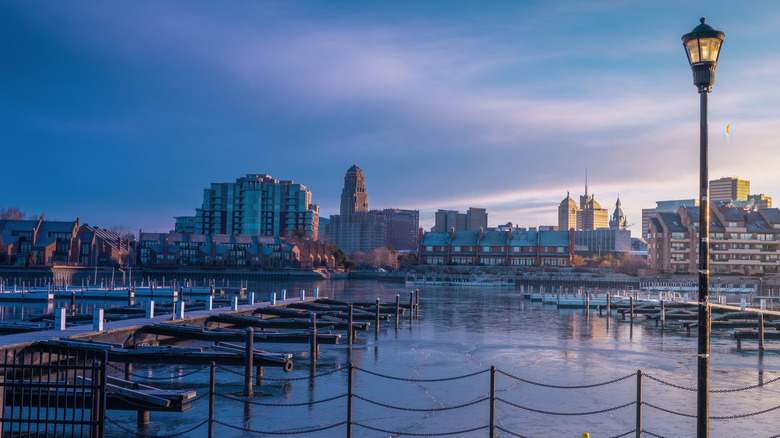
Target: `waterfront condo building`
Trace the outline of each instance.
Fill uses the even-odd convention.
[[[710,204],[709,252],[711,273],[747,275],[754,274],[775,274],[780,273],[778,259],[780,248],[777,241],[780,236],[780,210],[773,208],[761,208],[756,206],[740,207],[724,204]],[[649,219],[648,260],[650,268],[661,273],[680,273],[693,274],[698,272],[698,236],[699,208],[688,208],[682,205],[676,213],[660,212]]]
[[[426,265],[480,265],[503,266],[570,266],[574,250],[574,231],[527,231],[509,228],[501,231],[467,231],[427,232],[423,234],[420,245],[420,263]]]
[[[192,232],[204,234],[260,235],[269,236],[298,234],[316,240],[318,236],[318,206],[311,202],[311,192],[304,186],[291,181],[277,180],[266,174],[248,174],[232,183],[212,183],[209,188],[204,190],[202,207],[196,209],[194,224],[185,217],[176,217],[176,232]]]
[[[78,218],[74,221],[49,221],[42,218],[31,220],[0,220],[0,265],[6,265],[26,267],[45,267],[62,266],[87,267],[104,266],[123,267],[135,265],[135,241],[126,239],[110,231],[80,223]]]

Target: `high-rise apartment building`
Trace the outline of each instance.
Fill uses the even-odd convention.
[[[642,237],[647,240],[649,236],[649,220],[658,213],[665,212],[677,212],[680,207],[684,206],[690,209],[699,206],[699,199],[684,199],[682,200],[674,200],[656,201],[656,207],[651,209],[642,209]]]
[[[709,183],[709,195],[711,201],[747,201],[748,197],[750,194],[750,182],[747,180],[741,180],[735,177],[724,177],[717,180],[711,180]]]
[[[271,236],[300,234],[315,240],[318,238],[318,206],[311,203],[311,193],[305,186],[289,181],[281,181],[264,174],[248,174],[244,177],[239,178],[233,183],[213,183],[204,191],[202,207],[196,209],[194,229],[196,233],[205,234],[258,235]],[[176,232],[182,232],[178,225],[188,223],[178,216]]]
[[[377,248],[391,246],[396,250],[416,250],[418,241],[419,215],[417,210],[390,209],[368,210],[367,193],[365,187],[365,179],[362,171],[356,164],[348,169],[344,179],[344,185],[341,196],[340,215],[332,215],[326,230],[327,235],[331,238],[338,247],[348,254],[358,251],[369,252]]]
[[[436,232],[448,232],[453,228],[457,231],[478,231],[480,228],[486,231],[488,222],[488,215],[485,208],[478,208],[470,207],[466,213],[460,213],[455,210],[438,210],[435,214],[435,223],[434,227]]]

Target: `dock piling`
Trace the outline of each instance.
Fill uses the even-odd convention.
[[[314,286],[313,291],[314,298],[318,298],[319,296],[319,288]]]
[[[254,292],[250,292],[249,294],[248,292],[248,304],[250,305],[254,305],[255,301],[255,294]]]
[[[764,353],[764,316],[762,312],[758,312],[758,333],[759,349],[759,353],[762,354]]]
[[[244,396],[250,397],[253,396],[253,367],[254,350],[253,346],[254,336],[252,327],[246,327],[246,336],[245,343],[246,347],[245,356],[245,375]]]
[[[400,303],[400,294],[396,294],[396,298],[395,317],[395,329],[398,330],[399,323]]]
[[[237,296],[233,296],[231,302],[231,310],[234,311],[238,310],[238,298]]]
[[[93,309],[93,330],[98,332],[103,331],[104,325],[104,309],[100,308]]]
[[[378,337],[379,324],[380,318],[380,299],[378,296],[376,299],[375,325],[375,333]]]
[[[66,326],[66,309],[61,307],[56,309],[55,316],[55,330],[65,330]]]
[[[146,302],[145,317],[148,318],[154,318],[154,302],[153,300]]]
[[[300,291],[299,289],[299,295],[300,295],[299,299],[300,301],[304,301],[305,299],[305,290],[301,289]]]
[[[310,315],[310,353],[312,368],[313,370],[316,365],[318,348],[317,343],[317,333],[316,314],[312,312]]]

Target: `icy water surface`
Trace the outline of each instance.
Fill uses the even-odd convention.
[[[518,435],[533,437],[579,437],[586,431],[593,437],[615,437],[635,428],[636,406],[590,415],[548,415],[541,412],[586,413],[617,407],[636,400],[636,376],[608,385],[584,389],[559,389],[530,384],[514,378],[558,386],[588,385],[617,379],[639,371],[656,378],[689,388],[696,387],[696,331],[690,335],[674,324],[663,330],[639,318],[633,326],[616,315],[599,317],[597,311],[561,310],[524,300],[516,288],[426,286],[421,289],[419,319],[402,318],[397,331],[393,322],[383,322],[376,338],[373,330],[359,333],[356,345],[321,345],[316,374],[332,373],[311,380],[307,344],[268,344],[255,347],[294,354],[295,369],[286,375],[276,368],[266,368],[266,378],[303,379],[286,382],[267,380],[255,389],[252,406],[228,398],[241,396],[243,377],[218,369],[217,376],[216,419],[234,427],[267,432],[302,432],[346,421],[347,403],[345,398],[301,407],[274,407],[259,404],[299,404],[324,400],[347,393],[347,365],[350,361],[361,369],[354,372],[353,422],[353,437],[401,436],[383,431],[423,434],[451,433],[488,426],[489,414],[490,366],[496,366],[496,424]],[[741,352],[725,332],[715,331],[712,338],[711,389],[742,388],[780,377],[780,363],[775,352],[759,356],[749,341]],[[314,283],[250,284],[261,299],[284,287],[295,297],[299,290],[319,286],[320,295],[346,300],[394,302],[398,292],[402,303],[409,303],[409,288],[398,284],[369,281],[339,281]],[[727,416],[752,413],[780,405],[780,381],[753,390],[711,394],[711,416]],[[711,437],[769,437],[780,433],[777,411],[741,419],[711,420]],[[671,387],[643,377],[643,402],[684,414],[696,414],[696,393]],[[667,413],[645,405],[642,414],[642,428],[659,436],[680,437],[695,436],[696,419]],[[194,426],[207,418],[207,398],[202,398],[186,413],[151,413],[150,435],[170,435]],[[198,368],[189,366],[135,367],[138,374],[173,377],[167,382],[154,381],[153,386],[194,389],[200,394],[208,392],[208,371],[177,378]],[[110,418],[135,432],[136,412],[108,411]],[[346,437],[346,426],[293,436],[318,437]],[[219,438],[259,436],[218,424],[215,429]],[[135,436],[114,425],[107,423],[107,436]],[[453,436],[488,437],[487,428]],[[480,373],[468,378],[439,382],[420,381],[473,374]],[[207,435],[204,426],[182,436],[198,437]],[[392,376],[399,380],[384,379],[365,371]],[[439,409],[473,403],[460,409]],[[392,409],[381,404],[413,410]],[[513,436],[502,431],[496,436]]]

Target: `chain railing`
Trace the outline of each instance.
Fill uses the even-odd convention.
[[[197,374],[209,368],[210,374],[209,391],[186,402],[192,404],[208,397],[209,414],[206,420],[180,431],[165,435],[153,435],[157,438],[173,438],[189,434],[206,425],[208,438],[213,438],[215,425],[252,434],[275,435],[300,435],[346,427],[346,437],[351,438],[353,427],[395,436],[430,437],[464,435],[486,430],[491,438],[498,432],[514,437],[529,438],[519,431],[511,430],[497,418],[496,402],[500,402],[503,406],[541,415],[556,417],[575,417],[605,414],[634,407],[636,411],[636,424],[634,429],[612,436],[616,438],[631,436],[666,437],[642,427],[642,408],[646,407],[674,417],[696,418],[695,414],[657,405],[642,399],[642,379],[688,392],[692,389],[638,371],[615,379],[590,384],[574,385],[560,385],[535,381],[510,374],[492,367],[463,375],[438,378],[407,378],[388,375],[350,365],[329,371],[300,378],[264,378],[264,380],[284,382],[315,379],[347,371],[347,392],[318,400],[296,403],[270,403],[254,400],[252,396],[241,396],[216,392],[215,373],[217,369],[244,377],[244,373],[230,368],[216,365],[212,364],[168,379]],[[448,382],[475,377],[489,373],[490,389],[487,396],[480,396],[462,403],[432,407],[410,406],[375,400],[355,392],[353,377],[358,372],[391,381],[415,384]],[[495,378],[497,373],[511,380],[545,388],[569,391],[606,387],[636,377],[636,399],[602,409],[571,411],[544,409],[496,396]],[[250,405],[275,408],[293,408],[308,407],[347,399],[346,421],[282,430],[257,430],[250,427],[242,427],[215,419],[214,406],[217,397],[224,400]],[[451,411],[487,404],[488,423],[464,429],[430,432],[402,430],[393,430],[371,424],[369,419],[357,420],[353,419],[354,402],[392,410],[433,414],[438,412]],[[725,421],[757,416],[780,410],[780,406],[777,406],[753,412],[723,416],[709,416],[711,421]],[[779,377],[751,386],[726,389],[714,389],[711,393],[728,393],[758,389],[779,381]],[[132,430],[117,420],[105,415],[105,421],[129,434],[145,438],[150,435]],[[114,394],[126,404],[141,411],[150,410],[153,406]],[[135,377],[152,380],[163,380],[150,376],[129,374]],[[500,391],[505,394],[513,391],[511,387]],[[780,438],[779,434],[770,438]],[[113,368],[122,371],[118,366]]]

